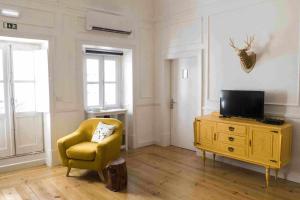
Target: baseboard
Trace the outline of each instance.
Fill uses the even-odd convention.
[[[56,149],[49,149],[51,150],[47,150],[45,151],[46,155],[46,165],[50,167],[55,166],[61,164],[61,162],[58,150]]]
[[[20,161],[18,162],[5,165],[1,165],[0,168],[0,173],[12,171],[28,168],[32,167],[37,166],[45,165],[45,158],[39,158],[37,159],[24,161]]]
[[[170,140],[170,133],[168,132],[166,133],[164,133],[160,134],[158,139],[157,140],[159,141],[155,141],[155,145],[156,144],[160,146],[166,147],[171,145]]]
[[[136,148],[144,147],[147,146],[155,144],[155,141],[148,141],[146,142],[139,142]]]
[[[247,163],[232,159],[216,155],[216,161],[222,162],[227,164],[243,168],[263,174],[265,173],[265,168],[260,166]],[[278,177],[283,179],[295,182],[300,183],[300,175],[299,173],[291,172],[286,168],[282,168],[279,172]],[[213,155],[212,153],[206,152],[206,157],[212,159],[213,159]],[[197,156],[202,156],[201,150],[197,150],[196,153]],[[270,173],[272,177],[273,175],[274,177],[275,173],[272,169]]]

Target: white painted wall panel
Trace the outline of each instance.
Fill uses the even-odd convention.
[[[209,51],[211,58],[203,62],[204,66],[203,85],[202,89],[204,93],[202,109],[204,114],[208,114],[219,109],[218,96],[220,89],[259,89],[267,91],[266,102],[274,104],[265,106],[266,113],[283,116],[294,124],[293,139],[293,156],[290,164],[282,170],[280,176],[300,183],[300,160],[298,156],[300,152],[298,141],[300,130],[300,110],[298,97],[299,93],[299,46],[300,42],[299,35],[299,1],[293,0],[245,0],[241,1],[237,0],[200,0],[187,7],[175,5],[177,1],[163,0],[157,0],[155,5],[157,21],[155,27],[156,51],[155,72],[155,96],[156,108],[155,112],[156,120],[155,129],[157,133],[156,140],[161,142],[168,135],[167,124],[163,122],[167,116],[161,114],[166,112],[165,105],[165,86],[166,60],[172,55],[184,54],[188,52],[198,52],[199,48],[203,48],[205,59]],[[237,42],[237,46],[241,46],[247,34],[255,34],[256,39],[254,49],[258,54],[257,65],[249,75],[242,71],[238,58],[232,49],[228,45],[228,37],[233,37]],[[187,25],[185,29],[192,30],[196,28],[192,21],[197,21],[201,33],[211,38],[204,37],[203,44],[189,44],[190,38],[189,34],[171,34],[169,27],[173,27],[185,21]],[[221,161],[258,171],[263,172],[259,167],[227,159],[220,158]],[[204,17],[203,25],[199,16]],[[202,41],[199,33],[199,38],[194,41]],[[198,16],[191,14],[187,13],[198,13]],[[205,20],[209,17],[209,21]],[[189,121],[185,123],[193,123]]]
[[[266,92],[266,103],[270,104],[291,105],[298,105],[299,99],[299,41],[299,34],[299,5],[292,1],[278,1],[275,3],[272,1],[265,1],[265,2],[246,7],[236,10],[232,10],[209,16],[209,28],[208,33],[209,41],[209,79],[208,86],[210,100],[218,100],[220,89],[226,89],[263,90]],[[241,48],[245,46],[244,41],[248,35],[254,35],[255,39],[253,49],[257,54],[257,62],[252,72],[248,74],[243,71],[240,66],[240,60],[236,53],[229,45],[229,37],[234,38],[238,47]]]
[[[153,132],[154,132],[153,126],[154,108],[153,106],[138,106],[138,108],[136,112],[136,118],[135,116],[136,122],[136,132],[138,133],[137,137],[138,137],[137,147],[153,144],[154,142]]]
[[[140,69],[140,82],[141,84],[139,90],[141,99],[142,98],[153,98],[154,96],[154,67],[154,47],[153,28],[151,27],[149,28],[142,28],[141,31],[140,55],[140,64],[141,62]]]
[[[133,74],[134,96],[132,133],[131,138],[135,140],[134,144],[140,143],[137,138],[141,141],[150,144],[153,142],[153,133],[147,129],[136,129],[137,126],[141,127],[142,120],[135,120],[135,113],[139,111],[141,119],[145,116],[153,127],[152,113],[151,109],[142,110],[136,105],[140,103],[148,105],[153,105],[154,98],[153,85],[153,53],[153,32],[152,21],[154,13],[153,5],[153,1],[145,0],[132,0],[128,1],[118,0],[106,1],[108,0],[51,0],[47,1],[37,0],[3,0],[0,4],[10,8],[18,10],[21,14],[20,18],[14,19],[8,19],[0,16],[0,24],[4,21],[9,21],[18,23],[18,30],[7,30],[0,26],[0,35],[6,35],[14,37],[23,37],[50,40],[49,56],[50,78],[50,91],[51,107],[50,112],[51,130],[51,134],[45,138],[52,141],[46,143],[46,154],[50,164],[59,164],[58,153],[56,150],[56,143],[57,139],[68,134],[76,129],[84,118],[82,75],[82,51],[80,44],[93,43],[100,46],[109,46],[127,48],[133,48]],[[122,36],[114,34],[86,31],[85,26],[85,14],[89,8],[101,12],[106,12],[128,16],[133,23],[134,33],[130,36]],[[145,41],[147,45],[142,48],[144,54],[142,59],[139,49]],[[142,73],[143,78],[140,78]]]

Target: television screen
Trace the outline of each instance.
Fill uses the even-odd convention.
[[[220,114],[225,117],[229,117],[233,116],[258,119],[263,119],[264,117],[264,91],[249,91],[227,90],[222,90],[221,92],[220,103]]]

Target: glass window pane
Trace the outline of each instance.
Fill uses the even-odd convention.
[[[5,102],[4,97],[4,86],[3,82],[1,83],[0,84],[0,114],[4,114],[5,112],[5,103],[4,100]]]
[[[3,80],[3,51],[4,50],[0,49],[0,80]]]
[[[105,105],[115,105],[116,103],[116,84],[114,83],[105,83],[104,87],[105,93],[104,98],[105,96],[104,100],[105,98],[104,102],[105,100]]]
[[[116,80],[116,61],[114,60],[105,60],[104,63],[104,78],[105,82],[115,82]]]
[[[87,59],[86,62],[87,79],[87,81],[93,81],[98,82],[99,80],[99,60],[95,59]]]
[[[16,112],[34,112],[35,110],[35,88],[34,83],[14,83],[15,102],[15,108]]]
[[[14,75],[13,73],[14,79],[15,80],[34,80],[35,73],[34,66],[34,52],[32,51],[26,51],[18,50],[14,50],[13,53],[13,69]]]
[[[98,106],[99,104],[99,84],[88,84],[87,87],[87,106]]]

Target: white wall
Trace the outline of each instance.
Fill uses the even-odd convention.
[[[300,117],[299,84],[300,80],[299,67],[299,46],[300,42],[299,21],[300,2],[296,0],[229,0],[225,1],[217,0],[155,0],[155,14],[156,18],[155,29],[155,57],[155,93],[156,97],[155,101],[156,131],[156,141],[163,145],[169,145],[170,127],[168,116],[168,108],[166,104],[164,77],[166,76],[166,60],[171,57],[193,54],[203,55],[204,61],[202,66],[204,74],[203,78],[199,73],[199,78],[203,79],[203,86],[198,88],[203,90],[202,111],[205,114],[218,110],[218,96],[221,89],[239,89],[266,90],[266,113],[283,116],[294,124],[293,141],[293,154],[291,163],[280,172],[281,177],[300,182],[300,160],[298,156],[300,152],[300,145],[296,142],[300,140]],[[238,57],[228,43],[229,36],[236,40],[236,46],[242,46],[247,34],[256,36],[253,49],[258,54],[257,63],[251,74],[246,74],[241,68]],[[263,172],[262,168],[228,159],[218,158],[226,162]]]
[[[133,50],[133,100],[134,104],[133,108],[134,116],[139,116],[133,118],[133,129],[130,136],[134,147],[153,143],[152,129],[153,125],[154,105],[154,70],[153,65],[154,57],[153,53],[154,49],[153,44],[154,40],[153,35],[153,19],[154,11],[152,1],[145,0],[47,0],[0,0],[0,8],[9,8],[18,10],[21,14],[20,18],[16,19],[0,17],[0,24],[4,21],[11,22],[16,22],[18,25],[18,30],[5,30],[0,25],[0,35],[30,38],[46,39],[49,40],[49,55],[51,98],[51,137],[46,137],[51,139],[51,145],[45,150],[48,157],[48,164],[56,164],[59,162],[56,148],[56,143],[57,139],[75,130],[84,118],[82,74],[82,59],[81,44],[91,44],[124,48]],[[128,37],[114,35],[97,32],[87,32],[85,29],[85,14],[89,10],[119,14],[128,17],[132,22],[134,26],[134,32],[132,36]],[[147,126],[143,125],[147,122]]]

